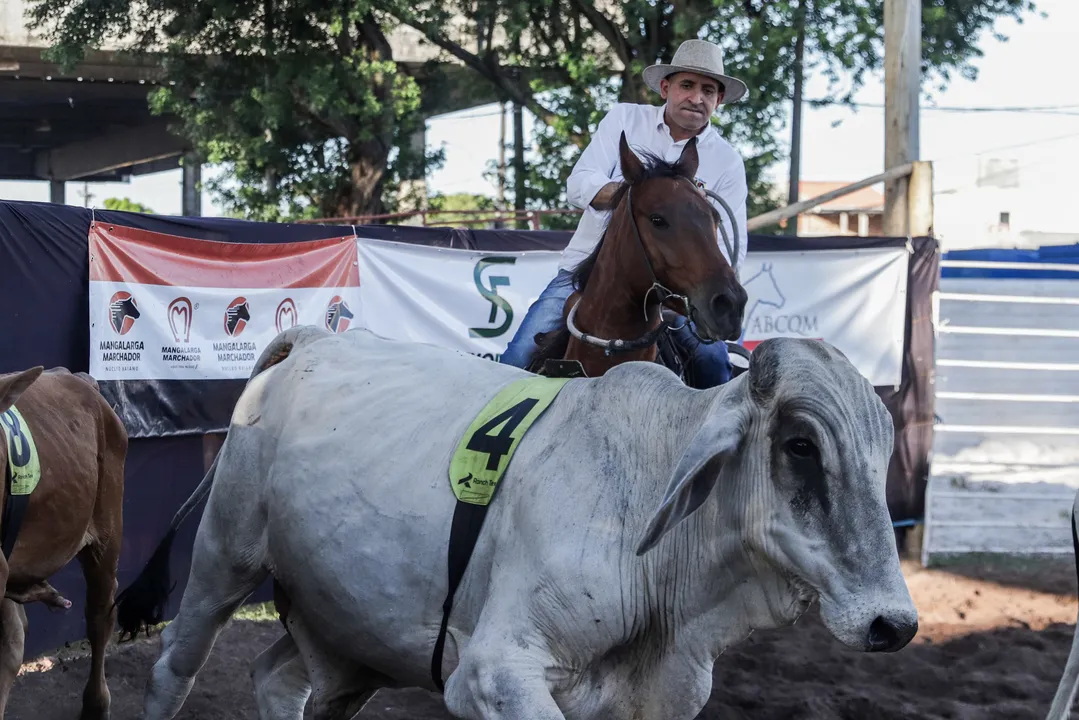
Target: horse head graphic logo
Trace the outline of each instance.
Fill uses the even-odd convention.
[[[755,315],[766,308],[780,309],[786,305],[786,298],[779,286],[774,276],[772,263],[762,263],[759,272],[742,283],[750,297],[755,299],[745,316],[742,334],[739,338],[739,344],[745,345],[745,334],[750,327]]]
[[[231,337],[238,337],[243,331],[247,324],[251,320],[250,307],[248,301],[242,296],[234,299],[228,306],[225,313],[224,322],[225,331]]]
[[[334,333],[341,333],[347,330],[354,315],[348,306],[347,302],[339,296],[335,295],[331,300],[327,307],[325,321],[327,329]]]
[[[129,332],[140,315],[134,296],[125,291],[118,291],[111,297],[109,305],[110,323],[114,331],[121,336]]]

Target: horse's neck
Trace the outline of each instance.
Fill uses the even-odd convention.
[[[653,281],[643,248],[632,234],[634,229],[622,222],[623,215],[615,214],[608,229],[594,267],[590,274],[586,287],[582,291],[577,313],[577,326],[585,333],[607,339],[632,339],[643,335],[658,325],[660,316],[656,294],[648,297],[649,303],[646,308],[645,301]]]

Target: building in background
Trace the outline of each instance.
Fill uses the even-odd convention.
[[[870,187],[833,199],[812,208],[798,217],[797,236],[879,236],[883,234],[882,222],[884,197],[877,189]],[[845,181],[800,181],[799,186],[799,199],[806,200],[843,187],[857,180]],[[787,223],[781,222],[781,227],[785,227]],[[783,197],[787,194],[784,188]]]

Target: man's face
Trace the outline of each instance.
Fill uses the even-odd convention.
[[[687,72],[680,72],[663,79],[660,84],[661,96],[666,100],[667,114],[670,120],[686,131],[694,133],[698,132],[708,124],[711,116],[723,96],[723,92],[718,81],[705,76]]]

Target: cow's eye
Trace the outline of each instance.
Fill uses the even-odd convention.
[[[662,228],[667,227],[667,221],[661,216],[657,214],[653,214],[648,217],[650,221],[656,228]]]
[[[786,449],[789,454],[796,458],[805,460],[814,458],[817,454],[817,448],[810,440],[803,438],[794,438],[786,442]]]

